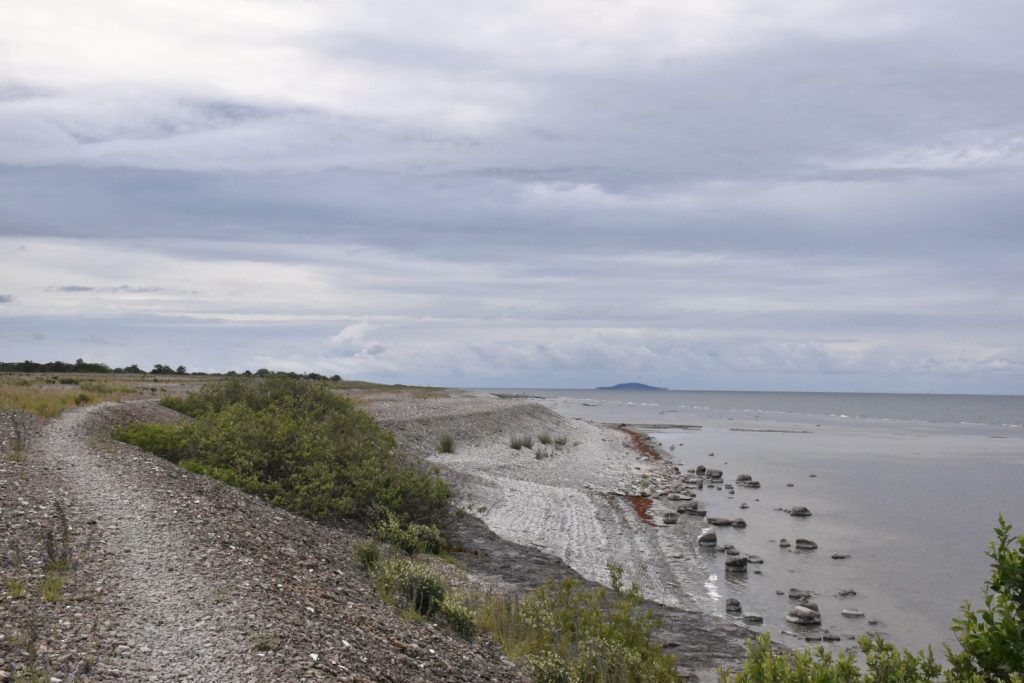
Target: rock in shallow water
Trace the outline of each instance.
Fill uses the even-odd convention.
[[[791,545],[789,541],[784,538],[779,540],[779,547],[782,548],[789,548]]]
[[[706,547],[715,547],[717,544],[717,534],[713,531],[709,530],[702,533],[697,540],[699,546]]]
[[[678,520],[678,514],[674,512],[666,512],[663,517],[663,522],[667,525],[672,525],[677,524]]]
[[[817,544],[813,541],[806,539],[798,538],[795,542],[795,548],[803,550],[814,550],[818,548]]]
[[[864,612],[860,610],[856,609],[848,608],[850,609],[843,609],[841,612],[842,616],[849,618],[857,618],[864,617]]]
[[[740,573],[746,573],[748,561],[746,557],[742,556],[737,557],[731,557],[725,561],[725,568],[727,572]]]
[[[801,517],[807,517],[812,515],[809,509],[803,506],[794,506],[789,512],[790,516]]]
[[[763,618],[761,615],[750,613],[743,615],[743,619],[745,623],[752,624],[763,624]]]
[[[798,605],[791,608],[788,613],[786,619],[789,622],[804,625],[814,625],[822,623],[820,613],[802,605]]]
[[[726,599],[726,612],[741,612],[742,608],[740,603],[738,599],[732,598]]]

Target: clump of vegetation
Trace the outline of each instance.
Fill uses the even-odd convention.
[[[27,582],[23,580],[13,578],[9,578],[5,580],[6,587],[11,599],[22,599],[27,596],[28,588]]]
[[[425,564],[408,559],[399,557],[380,561],[375,568],[373,575],[382,596],[389,602],[400,602],[410,607],[423,616],[430,616],[437,612],[447,593],[447,587],[442,579]]]
[[[546,445],[550,445],[553,441],[553,437],[549,433],[545,432],[538,436],[538,440],[541,444]]]
[[[380,546],[375,540],[369,539],[364,539],[356,544],[356,554],[364,568],[371,571],[377,564],[381,555]]]
[[[404,522],[428,523],[439,519],[452,493],[436,472],[399,455],[393,435],[380,428],[372,417],[346,398],[334,394],[327,384],[273,375],[263,378],[231,378],[225,382],[205,385],[202,390],[182,398],[165,398],[162,404],[196,418],[187,424],[133,426],[116,431],[115,437],[151,450],[194,472],[211,476],[320,522],[348,517],[371,522],[390,512]]]
[[[380,542],[392,544],[409,554],[423,553],[440,554],[445,548],[445,537],[439,528],[433,525],[420,524],[413,522],[403,523],[393,514],[389,512],[384,515],[383,519],[371,526],[371,535]]]
[[[44,544],[47,561],[47,569],[54,572],[65,571],[71,567],[72,559],[72,550],[70,540],[70,528],[64,508],[58,500],[54,505],[57,524],[57,531],[47,529],[44,538]]]
[[[1024,677],[1024,536],[1012,537],[1012,526],[1000,514],[996,530],[996,540],[991,543],[988,555],[993,561],[993,572],[985,587],[985,609],[973,611],[969,603],[965,603],[962,609],[962,618],[954,619],[952,628],[963,651],[954,654],[947,646],[947,654],[954,676],[966,681],[971,677],[979,677],[984,681],[1006,680],[1013,676]]]
[[[540,460],[546,459],[553,456],[555,453],[554,449],[547,447],[538,447],[535,451],[535,459]]]
[[[46,574],[43,580],[40,590],[44,600],[51,603],[58,602],[63,599],[63,590],[65,582],[64,576],[58,570],[49,570]]]
[[[650,612],[641,608],[642,598],[635,582],[627,591],[621,586],[622,568],[616,565],[609,565],[612,577],[612,589],[584,587],[580,582],[570,579],[546,584],[521,600],[494,598],[485,601],[478,611],[478,626],[492,634],[512,659],[525,663],[534,681],[677,681],[675,658],[663,652],[650,638],[659,621]]]
[[[531,449],[533,445],[533,437],[528,435],[517,434],[510,437],[510,447],[515,450],[520,450],[523,448]]]
[[[721,672],[720,679],[723,683],[799,683],[821,681],[880,683],[890,681],[921,683],[935,680],[941,675],[948,683],[1024,683],[1024,536],[1012,537],[1012,529],[1000,514],[996,535],[988,554],[994,560],[992,577],[986,584],[985,608],[975,611],[965,602],[962,618],[953,619],[953,629],[963,649],[958,653],[947,647],[947,657],[952,667],[946,671],[935,661],[931,649],[915,654],[897,648],[880,638],[862,637],[859,642],[864,654],[866,669],[859,668],[854,654],[843,653],[834,658],[821,647],[809,652],[774,653],[768,633],[748,644],[748,656],[740,672]]]
[[[455,448],[454,439],[451,434],[445,434],[440,439],[438,447],[438,452],[447,454],[454,453]]]
[[[566,446],[568,440],[565,435],[560,435],[555,437],[554,442],[555,446],[560,449]]]
[[[281,640],[279,636],[261,632],[253,636],[253,650],[260,652],[272,652],[278,650],[281,644]]]
[[[21,411],[35,414],[45,418],[56,416],[71,406],[91,404],[103,400],[114,400],[135,392],[133,388],[120,384],[82,380],[82,385],[78,385],[79,379],[68,378],[68,387],[52,383],[43,375],[30,379],[19,377],[0,377],[0,410],[16,412]],[[57,380],[62,383],[66,380]]]

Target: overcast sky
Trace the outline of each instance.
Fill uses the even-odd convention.
[[[383,381],[468,386],[586,387],[622,381],[701,389],[853,390],[1024,393],[1024,4],[1017,0],[801,0],[413,2],[42,0],[2,5],[0,41],[0,360],[89,359],[116,365],[164,363],[208,371],[268,367]]]

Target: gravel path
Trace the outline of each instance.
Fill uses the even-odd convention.
[[[172,421],[181,417],[151,402],[76,408],[42,426],[21,463],[0,457],[0,530],[3,597],[0,604],[0,681],[32,671],[46,680],[133,681],[449,681],[520,680],[520,674],[486,638],[470,644],[437,625],[406,620],[381,602],[368,576],[352,555],[351,545],[362,537],[356,531],[318,525],[271,506],[251,496],[109,438],[114,426],[130,421]],[[51,603],[41,597],[46,565],[45,533],[52,532],[59,550],[63,528],[68,532],[71,566],[61,573],[65,581],[63,595]],[[20,596],[14,584],[28,588]]]

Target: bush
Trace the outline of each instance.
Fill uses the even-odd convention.
[[[184,398],[165,399],[162,403],[197,418],[188,424],[156,427],[151,425],[118,431],[118,438],[154,451],[192,471],[219,479],[312,519],[326,521],[347,517],[370,521],[381,511],[391,512],[403,521],[428,522],[439,519],[452,493],[434,470],[398,455],[393,435],[380,428],[374,419],[346,398],[333,394],[326,384],[272,375],[266,379],[238,378],[210,385]]]
[[[477,630],[473,612],[464,605],[448,595],[441,603],[439,613],[443,621],[457,634],[468,640],[472,639],[475,635]]]
[[[356,543],[356,553],[362,565],[369,570],[373,569],[376,565],[380,558],[380,548],[377,542],[370,539],[367,539]]]
[[[641,608],[642,598],[635,583],[629,590],[609,590],[602,588],[587,588],[575,580],[567,579],[560,582],[549,582],[519,601],[495,598],[484,603],[478,611],[478,625],[491,633],[511,658],[525,663],[535,681],[677,681],[675,658],[665,653],[650,639],[659,622],[650,612]]]
[[[439,610],[447,593],[447,588],[443,580],[426,565],[407,559],[399,558],[384,561],[378,564],[374,572],[374,576],[381,594],[387,601],[396,601],[409,606],[422,616],[430,616]]]
[[[403,523],[393,514],[388,513],[378,522],[371,527],[371,533],[377,540],[394,545],[409,554],[424,552],[434,554],[440,554],[445,548],[445,538],[443,533],[437,526],[414,523]]]
[[[993,572],[986,585],[985,608],[974,612],[968,602],[962,608],[963,618],[954,619],[952,628],[960,643],[963,652],[954,653],[946,647],[954,676],[965,680],[974,675],[985,681],[1005,681],[1013,674],[1024,677],[1024,536],[1011,537],[1012,528],[1000,514],[996,530],[996,540],[991,543],[988,555],[993,561]]]

